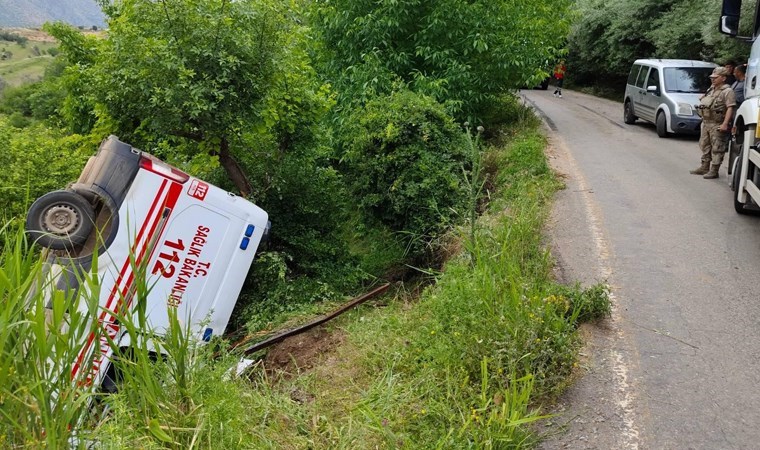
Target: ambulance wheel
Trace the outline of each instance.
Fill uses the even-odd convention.
[[[93,228],[94,212],[92,205],[83,197],[75,192],[67,190],[60,190],[48,193],[37,199],[32,205],[27,215],[26,222],[26,230],[30,237],[41,246],[56,250],[71,249],[85,242]]]

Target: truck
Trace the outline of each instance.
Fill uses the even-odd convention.
[[[224,332],[258,247],[269,230],[268,213],[249,201],[185,173],[111,135],[101,143],[96,155],[89,159],[77,181],[63,189],[44,194],[31,205],[26,218],[26,233],[48,254],[42,276],[50,290],[71,294],[78,290],[91,290],[90,298],[97,297],[98,305],[94,330],[79,343],[69,374],[72,381],[107,393],[116,390],[112,359],[117,351],[129,348],[131,338],[119,318],[134,313],[137,284],[144,280],[150,288],[145,303],[146,326],[154,337],[168,331],[171,311],[200,344]],[[97,278],[97,290],[84,281],[87,275]],[[86,312],[88,305],[80,305],[81,312]]]
[[[760,42],[757,38],[760,33],[760,1],[756,7],[751,26],[745,26],[741,20],[742,12],[742,0],[723,0],[718,31],[731,37],[752,43],[746,73],[745,100],[737,110],[734,121],[735,137],[729,148],[728,167],[731,176],[730,181],[733,192],[733,201],[736,212],[740,214],[760,215],[760,153],[757,148],[760,143],[760,128],[758,124],[760,112],[760,86],[757,79],[760,74]],[[740,30],[749,29],[746,36],[741,35]]]

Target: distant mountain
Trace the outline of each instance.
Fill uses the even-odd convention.
[[[105,19],[100,8],[94,0],[0,0],[0,27],[25,27],[36,28],[49,21],[61,21],[76,26],[82,26],[88,28],[94,26],[101,27],[105,26]]]

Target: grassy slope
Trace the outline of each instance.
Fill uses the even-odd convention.
[[[527,425],[541,418],[537,405],[561,391],[574,369],[579,340],[576,331],[579,320],[603,315],[610,307],[603,285],[585,291],[555,285],[550,276],[551,259],[540,239],[551,196],[561,185],[548,168],[543,152],[545,142],[533,118],[529,118],[508,134],[507,144],[489,150],[484,159],[496,187],[488,211],[479,219],[474,243],[467,240],[468,229],[455,236],[464,251],[448,262],[444,271],[435,276],[437,283],[412,300],[401,292],[382,301],[384,307],[364,306],[343,316],[326,327],[341,343],[310,368],[275,377],[259,368],[253,372],[253,382],[213,386],[214,395],[194,398],[193,402],[238,424],[241,413],[247,418],[243,429],[223,425],[227,442],[238,437],[241,447],[258,449],[493,448],[529,448],[538,441]],[[144,417],[145,413],[122,404],[111,422],[100,430],[111,442],[118,438],[122,447],[146,442],[144,424],[129,417]],[[162,423],[164,429],[182,426],[193,432],[173,432],[173,442],[186,443],[197,440],[212,448],[226,448],[213,437],[219,426],[199,415],[192,423],[207,429],[188,427],[187,416],[182,423]]]
[[[538,439],[528,431],[527,423],[540,419],[540,412],[532,406],[559,393],[573,371],[579,341],[576,332],[578,318],[602,315],[608,306],[604,288],[598,286],[584,292],[555,285],[550,278],[551,258],[541,245],[541,232],[551,197],[560,185],[548,168],[543,154],[544,140],[533,121],[524,122],[504,146],[488,151],[486,166],[499,166],[499,175],[493,180],[500,191],[494,194],[488,211],[479,220],[475,242],[460,239],[466,250],[449,262],[435,284],[410,303],[401,294],[382,308],[366,308],[354,312],[331,326],[345,334],[344,343],[308,374],[278,383],[273,390],[269,382],[258,383],[256,392],[265,391],[271,420],[264,426],[257,427],[257,446],[273,448],[407,448],[523,448],[532,446]],[[288,398],[305,399],[302,405]]]
[[[610,308],[603,286],[584,291],[555,285],[550,276],[551,259],[540,238],[553,193],[562,186],[548,168],[543,151],[545,143],[534,117],[525,117],[514,129],[504,130],[505,144],[486,150],[483,160],[494,190],[487,211],[478,220],[472,241],[469,229],[452,235],[462,249],[435,278],[436,282],[413,299],[401,292],[378,303],[351,311],[326,327],[340,344],[309,368],[295,374],[275,376],[256,365],[250,379],[230,377],[229,370],[237,361],[229,354],[210,362],[211,345],[194,351],[176,334],[164,344],[168,357],[154,362],[150,355],[153,344],[136,340],[131,358],[118,364],[124,376],[120,393],[109,397],[110,413],[107,419],[81,428],[95,430],[95,439],[107,448],[311,449],[440,448],[526,448],[537,442],[527,425],[541,417],[537,405],[559,393],[573,371],[579,341],[576,331],[579,320],[603,315]],[[19,308],[7,309],[2,323],[15,325],[0,328],[0,377],[13,372],[13,383],[0,383],[0,397],[5,398],[4,411],[11,413],[1,422],[7,432],[0,436],[0,447],[66,447],[70,426],[82,412],[81,391],[60,397],[56,411],[45,408],[51,403],[47,377],[34,369],[52,357],[40,319],[45,301],[38,297],[37,308],[27,309],[25,301],[18,301]],[[0,293],[4,299],[27,299],[24,289],[36,269],[14,276],[20,266],[32,265],[34,258],[21,245],[14,250],[8,245],[0,254]],[[61,335],[55,353],[64,372],[68,366],[66,335]],[[19,358],[20,347],[30,348],[38,359]],[[59,393],[76,386],[59,377]],[[75,310],[60,302],[58,312]],[[138,298],[148,288],[138,286]],[[137,326],[124,317],[124,326]]]
[[[18,86],[25,83],[37,81],[41,79],[47,66],[52,62],[52,58],[45,53],[51,48],[56,47],[56,43],[33,41],[29,40],[24,47],[15,42],[0,41],[0,52],[4,50],[12,53],[12,58],[0,61],[0,76],[9,86]],[[36,57],[33,48],[36,46],[40,51],[41,55]]]

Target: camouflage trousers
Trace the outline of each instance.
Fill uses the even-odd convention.
[[[719,130],[721,122],[703,121],[701,125],[701,130],[699,146],[702,153],[701,162],[709,162],[714,165],[721,165],[727,150],[730,134],[729,132],[722,132]]]

